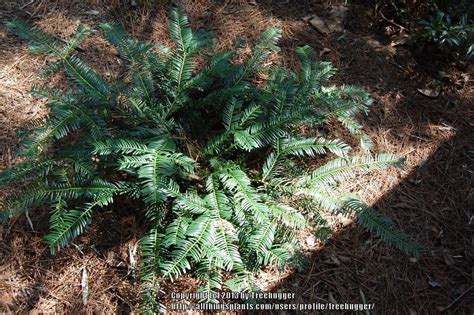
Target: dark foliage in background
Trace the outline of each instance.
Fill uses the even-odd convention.
[[[410,32],[412,50],[418,55],[432,58],[440,63],[452,61],[463,62],[470,61],[474,56],[474,2],[466,0],[447,1],[443,0],[387,0],[378,2],[381,10],[395,21],[405,26]]]

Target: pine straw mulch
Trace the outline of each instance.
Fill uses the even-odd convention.
[[[267,26],[277,26],[284,30],[280,61],[289,66],[297,67],[292,50],[305,42],[323,53],[321,59],[332,61],[339,70],[333,82],[337,84],[356,84],[364,86],[376,100],[364,127],[374,141],[376,152],[391,152],[407,157],[407,168],[401,172],[391,170],[358,176],[345,186],[395,221],[425,247],[419,260],[387,248],[370,234],[340,218],[328,218],[335,231],[328,241],[314,241],[306,230],[302,232],[304,249],[311,261],[303,272],[266,270],[259,275],[259,282],[268,290],[297,293],[296,303],[330,302],[345,303],[375,303],[374,314],[413,314],[438,313],[450,304],[448,311],[457,314],[471,313],[474,305],[472,292],[456,302],[458,297],[472,286],[473,156],[474,133],[472,127],[474,92],[471,68],[460,70],[449,66],[443,82],[436,81],[419,67],[404,46],[391,47],[382,27],[369,6],[353,4],[344,23],[346,36],[322,36],[301,19],[312,12],[325,16],[325,4],[314,1],[257,1],[257,6],[245,1],[182,0],[194,28],[213,29],[219,41],[219,49],[231,46],[235,39],[243,38],[249,43],[239,50],[239,59],[248,56],[250,45]],[[47,231],[47,211],[39,211],[31,216],[34,232],[24,217],[15,218],[0,228],[0,309],[8,313],[131,313],[139,302],[136,272],[130,264],[144,223],[141,215],[122,209],[109,209],[99,214],[89,232],[53,259],[40,239]],[[13,0],[4,0],[0,6],[1,21],[19,17],[30,20],[46,30],[66,38],[74,31],[77,21],[93,26],[105,20],[119,20],[137,38],[154,42],[168,42],[166,10],[133,8],[124,0],[48,1],[42,0],[18,2]],[[33,84],[45,84],[36,71],[49,60],[43,56],[28,56],[24,45],[0,25],[0,168],[4,169],[17,161],[13,155],[18,145],[14,129],[45,115],[44,103],[30,97],[28,92]],[[120,68],[111,46],[95,34],[83,43],[81,56],[106,75],[116,74]],[[166,292],[194,292],[197,282],[187,277],[166,286]],[[419,94],[417,88],[440,86],[440,97],[431,99]],[[89,291],[87,305],[83,306],[81,285],[84,269],[87,274]],[[348,138],[336,124],[331,127],[333,133]],[[46,84],[61,85],[61,77],[55,76]],[[165,295],[163,300],[170,302],[170,297]]]

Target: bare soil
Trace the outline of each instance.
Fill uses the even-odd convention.
[[[310,260],[304,271],[287,270],[283,272],[270,269],[259,274],[259,281],[267,290],[296,293],[295,303],[335,302],[340,303],[375,303],[374,314],[437,314],[449,305],[448,312],[455,314],[473,314],[474,296],[471,292],[456,300],[473,285],[473,154],[474,150],[473,111],[474,92],[472,64],[460,69],[455,66],[445,67],[443,77],[416,62],[405,46],[390,46],[394,26],[374,15],[374,7],[368,3],[350,1],[348,14],[344,21],[344,34],[322,35],[302,19],[311,13],[325,16],[330,2],[305,0],[287,1],[256,0],[256,4],[245,0],[222,1],[200,0],[177,1],[186,8],[193,27],[211,29],[216,35],[220,49],[229,48],[238,37],[246,40],[248,44],[239,50],[239,59],[248,56],[251,45],[265,27],[274,26],[284,29],[279,62],[294,68],[298,67],[293,52],[296,46],[308,44],[321,54],[320,58],[334,63],[339,70],[332,83],[363,85],[376,101],[363,127],[375,142],[375,151],[394,153],[408,158],[405,171],[388,170],[358,176],[346,186],[389,217],[424,246],[423,255],[417,259],[387,248],[377,239],[357,226],[335,219],[336,231],[328,241],[304,244],[304,249]],[[96,215],[93,225],[86,234],[54,258],[40,239],[48,230],[48,211],[31,212],[33,231],[23,215],[0,227],[0,311],[8,313],[136,313],[139,300],[136,272],[130,265],[130,256],[143,232],[143,217],[130,209],[109,209]],[[69,0],[43,0],[29,1],[3,0],[0,4],[0,22],[21,17],[65,39],[73,33],[78,21],[93,27],[106,20],[121,22],[136,38],[155,43],[169,43],[166,7],[156,6],[152,8],[132,7],[129,0]],[[61,85],[61,77],[56,76],[46,83],[36,71],[49,61],[47,57],[28,55],[25,44],[6,30],[2,23],[0,27],[0,170],[19,161],[14,154],[19,143],[14,130],[46,115],[45,104],[27,94],[33,85]],[[81,56],[102,73],[111,77],[121,71],[114,50],[101,38],[100,33],[95,33],[83,43]],[[170,292],[194,292],[198,281],[184,277],[173,284],[167,284],[162,297],[167,304],[171,301]],[[81,279],[85,268],[88,276],[89,296],[86,306],[82,302]],[[440,90],[439,97],[430,98],[417,91],[426,87]],[[337,124],[330,129],[342,137],[348,137]],[[8,190],[0,192],[0,197],[9,194]]]

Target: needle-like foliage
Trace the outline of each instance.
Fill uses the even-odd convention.
[[[38,29],[17,21],[7,23],[8,28],[29,43],[33,53],[48,53],[57,60],[55,70],[63,69],[71,84],[71,90],[52,92],[35,88],[34,95],[48,98],[51,111],[44,124],[36,122],[26,131],[20,153],[26,157],[25,161],[0,174],[0,185],[24,182],[24,188],[6,203],[1,216],[7,218],[44,206],[51,210],[50,231],[44,238],[54,255],[86,230],[95,214],[112,203],[126,198],[135,200],[133,211],[143,211],[150,224],[141,241],[141,278],[143,285],[143,310],[149,312],[164,310],[157,300],[162,280],[173,280],[187,272],[194,271],[210,301],[216,301],[211,293],[226,288],[236,291],[258,291],[253,274],[266,265],[284,266],[299,261],[296,231],[308,226],[309,211],[325,210],[355,215],[363,227],[379,236],[384,242],[409,254],[419,255],[420,249],[389,220],[354,197],[338,193],[337,185],[350,178],[354,170],[368,170],[403,166],[403,160],[390,154],[370,154],[370,141],[356,118],[367,111],[372,99],[361,88],[350,86],[327,86],[327,80],[336,72],[330,63],[314,61],[314,52],[310,46],[299,47],[296,52],[302,68],[296,73],[280,66],[265,66],[270,55],[278,52],[277,42],[282,35],[280,30],[272,28],[265,31],[254,46],[252,55],[245,63],[234,63],[232,51],[213,53],[213,38],[208,32],[193,32],[181,7],[170,10],[170,34],[175,43],[174,49],[165,49],[133,40],[120,25],[112,23],[100,24],[107,40],[113,44],[124,61],[126,72],[111,83],[81,60],[76,49],[89,30],[82,25],[69,42],[64,43]],[[322,136],[304,137],[297,130],[303,124],[311,126],[316,135],[327,122],[338,120],[354,135],[359,138],[368,152],[362,156],[350,156],[350,146],[340,140]],[[297,160],[312,161],[321,155],[338,156],[311,172],[300,169],[299,175],[294,172]],[[285,201],[298,201],[302,199],[312,203],[311,210],[299,208]],[[254,78],[265,71],[268,79],[262,84],[254,85]],[[203,67],[197,67],[196,56],[208,61]],[[232,274],[224,281],[223,272]]]

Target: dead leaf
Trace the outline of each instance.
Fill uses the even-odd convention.
[[[135,269],[136,265],[136,258],[135,258],[137,253],[138,243],[137,241],[135,244],[129,244],[129,262],[132,269]]]
[[[467,83],[470,81],[470,75],[466,73],[462,73],[461,76],[466,84]]]
[[[396,30],[393,26],[389,25],[391,26],[386,26],[385,29],[385,35],[390,36],[394,34],[396,31],[397,33],[397,28]]]
[[[330,32],[343,32],[342,21],[338,20],[329,19],[325,22]]]
[[[311,247],[315,246],[316,242],[316,237],[314,235],[310,235],[306,240],[307,245]]]
[[[314,15],[310,14],[312,15],[307,15],[302,18],[303,21],[307,23],[312,19]]]
[[[454,264],[454,260],[452,256],[448,250],[447,249],[443,249],[443,255],[445,262],[448,266],[453,266]]]
[[[407,43],[409,39],[409,36],[407,35],[401,35],[393,38],[390,44],[390,46],[394,47],[396,46],[403,45]]]
[[[381,49],[384,48],[384,45],[379,41],[375,39],[371,38],[370,38],[368,39],[367,39],[366,43],[373,48],[377,49]]]
[[[314,28],[320,32],[325,35],[329,34],[331,32],[330,30],[323,19],[317,16],[313,16],[309,21],[309,22]]]
[[[425,88],[423,89],[417,89],[418,92],[427,97],[431,98],[435,98],[439,96],[440,92],[439,88],[433,89],[429,88]]]
[[[349,218],[346,217],[341,214],[338,214],[337,216],[339,220],[339,222],[343,225],[341,226],[346,227],[352,224],[353,223],[353,219]]]
[[[331,50],[331,49],[326,48],[322,48],[324,49],[319,52],[319,57],[321,57],[325,54],[332,51]]]
[[[100,13],[99,11],[95,10],[91,10],[84,12],[89,15],[99,15]]]
[[[345,16],[346,16],[349,8],[343,5],[333,5],[330,11],[330,15],[332,19],[338,18],[341,19],[345,18]]]
[[[343,21],[347,13],[348,9],[346,6],[341,5],[331,6],[331,9],[329,13],[329,17],[325,18],[322,18],[316,15],[309,15],[304,17],[303,20],[308,23],[308,22],[317,30],[321,33],[325,35],[332,33],[343,32]]]
[[[341,265],[341,263],[339,259],[338,259],[333,253],[330,257],[331,262],[336,265],[339,266]]]
[[[440,287],[441,285],[436,281],[429,276],[428,275],[429,285],[433,288]]]
[[[116,253],[112,251],[111,251],[107,253],[106,262],[109,265],[113,267],[120,268],[124,268],[127,266],[126,264],[120,256]]]

